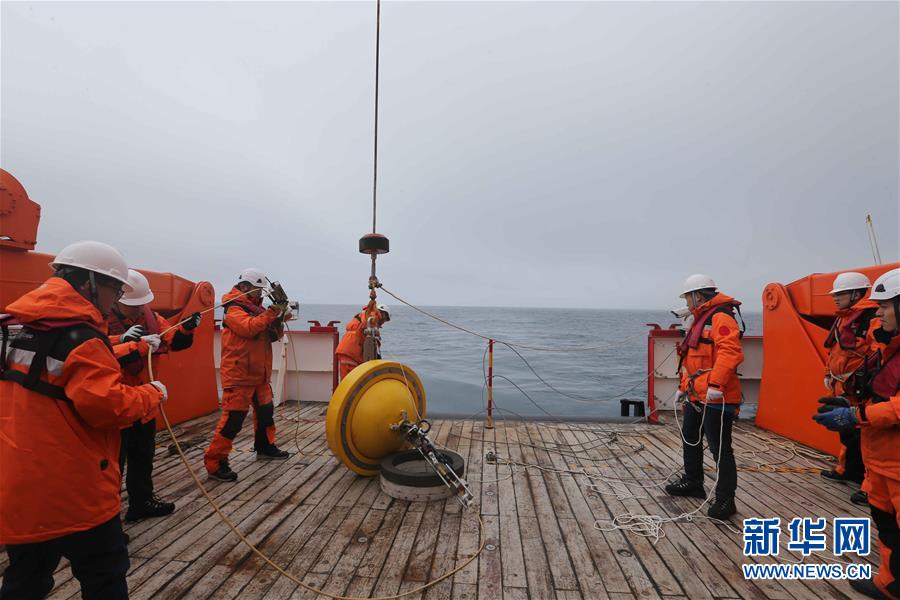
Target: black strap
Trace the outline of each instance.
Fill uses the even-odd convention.
[[[73,326],[43,331],[32,331],[34,345],[30,348],[20,348],[35,352],[27,373],[8,368],[6,354],[7,328],[3,326],[3,362],[0,371],[0,379],[12,381],[28,389],[55,399],[72,402],[66,395],[64,389],[41,379],[41,375],[47,371],[47,357],[55,353],[54,358],[64,361],[68,355],[74,348],[91,339],[100,339],[111,351],[111,345],[105,336],[93,328],[84,326]],[[17,347],[18,337],[11,346]]]
[[[6,369],[0,375],[0,379],[14,382],[28,389],[52,398],[72,403],[71,399],[66,396],[64,388],[49,383],[39,379],[35,384],[27,384],[28,375],[20,371],[12,369]]]
[[[2,328],[2,344],[0,344],[0,371],[5,370],[7,366],[7,348],[9,333],[9,329],[7,325],[2,325],[1,330]]]
[[[37,383],[41,381],[40,377],[43,372],[47,371],[46,364],[46,360],[50,351],[54,347],[63,329],[57,329],[43,333],[37,337],[37,347],[27,375],[24,378],[22,385],[28,389],[35,390]]]

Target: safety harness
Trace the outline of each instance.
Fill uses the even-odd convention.
[[[832,348],[837,342],[843,350],[855,350],[857,345],[857,340],[865,338],[872,319],[875,312],[873,308],[854,311],[845,318],[840,317],[835,320],[825,340],[824,345],[827,348]]]

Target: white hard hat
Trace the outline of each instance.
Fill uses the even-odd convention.
[[[836,294],[841,292],[865,289],[871,287],[869,280],[864,274],[856,272],[846,272],[838,274],[833,283],[833,288],[829,294]]]
[[[703,289],[716,289],[717,285],[711,277],[701,274],[695,274],[690,276],[685,280],[682,293],[679,296],[683,298],[686,294]]]
[[[105,243],[93,241],[82,241],[65,246],[50,264],[51,268],[57,269],[62,266],[69,266],[83,269],[107,276],[124,284],[126,293],[130,288],[128,282],[128,268],[124,257],[113,247]]]
[[[141,306],[149,303],[154,299],[154,295],[151,290],[147,279],[144,275],[137,271],[130,269],[128,271],[128,283],[132,290],[127,291],[119,301],[122,304],[129,306]]]
[[[377,309],[381,312],[385,313],[387,316],[389,320],[390,318],[390,311],[388,306],[384,304],[377,304]]]
[[[238,279],[238,283],[247,282],[256,287],[263,288],[267,286],[267,278],[264,272],[255,268],[247,268],[241,272]]]
[[[896,268],[885,273],[878,278],[874,283],[869,298],[874,301],[885,301],[893,299],[900,296],[900,268]]]

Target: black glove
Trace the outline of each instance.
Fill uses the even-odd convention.
[[[196,312],[191,315],[189,319],[184,321],[182,325],[186,331],[190,331],[196,328],[200,324],[202,317],[200,312]]]
[[[133,325],[124,333],[120,337],[120,342],[124,342],[137,341],[144,335],[145,335],[143,327],[139,325]]]
[[[849,408],[850,404],[846,398],[839,396],[833,396],[829,397],[824,397],[819,399],[818,401],[821,405],[817,411],[820,414],[828,413],[835,409],[840,407]]]

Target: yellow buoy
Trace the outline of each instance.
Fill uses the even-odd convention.
[[[397,362],[382,360],[374,360],[363,363],[354,369],[339,385],[332,395],[326,415],[326,432],[329,449],[349,468],[360,475],[371,476],[379,474],[381,458],[407,447],[399,433],[390,428],[405,418],[414,421],[425,418],[426,408],[425,392],[420,379],[412,369]]]

